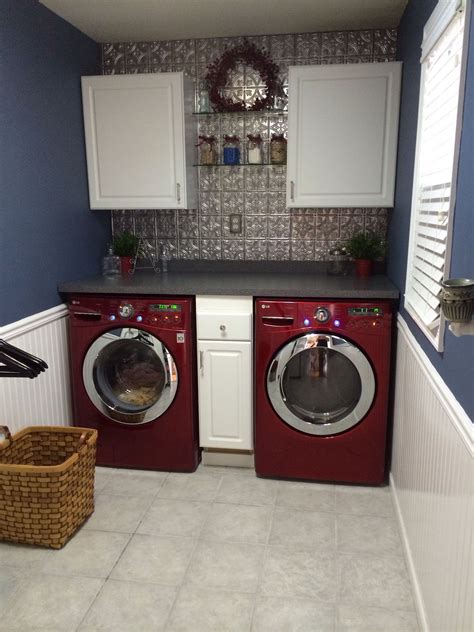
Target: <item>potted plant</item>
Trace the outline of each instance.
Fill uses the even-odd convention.
[[[121,272],[125,275],[130,274],[133,272],[135,257],[136,259],[139,243],[139,238],[130,232],[126,231],[114,237],[113,246],[114,254],[119,256],[121,259]]]
[[[368,231],[360,231],[352,236],[346,244],[347,253],[355,260],[356,276],[361,277],[369,277],[372,273],[373,261],[384,256],[386,251],[386,244],[383,238],[378,234]]]

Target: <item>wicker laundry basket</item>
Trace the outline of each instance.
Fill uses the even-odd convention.
[[[94,509],[94,478],[96,451],[97,431],[88,428],[53,426],[30,426],[12,436],[7,427],[0,427],[6,439],[0,442],[0,540],[40,545],[60,549]]]

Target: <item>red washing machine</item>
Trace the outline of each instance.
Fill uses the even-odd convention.
[[[70,346],[74,423],[79,426],[91,427],[99,430],[97,460],[98,465],[174,471],[194,471],[199,464],[198,425],[196,404],[194,303],[192,298],[164,298],[82,295],[69,297]]]
[[[255,446],[255,465],[258,476],[377,485],[385,482],[386,444],[392,322],[391,302],[385,301],[368,302],[299,300],[256,300],[255,332],[256,356]]]

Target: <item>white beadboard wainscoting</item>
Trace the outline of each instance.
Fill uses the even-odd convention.
[[[15,346],[44,360],[49,368],[34,379],[22,378],[0,378],[0,425],[7,425],[13,434],[28,425],[72,425],[72,413],[70,397],[68,342],[67,331],[67,307],[60,305],[0,328],[0,337]]]
[[[421,629],[425,632],[470,632],[474,630],[472,609],[473,605],[472,546],[473,522],[474,442],[472,425],[468,416],[443,381],[410,331],[405,321],[399,315],[391,483],[409,569],[414,589]]]

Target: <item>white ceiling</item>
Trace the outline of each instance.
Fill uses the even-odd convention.
[[[40,0],[42,4],[98,42],[149,41],[160,40],[306,32],[371,28],[388,28],[397,26],[408,0]]]

